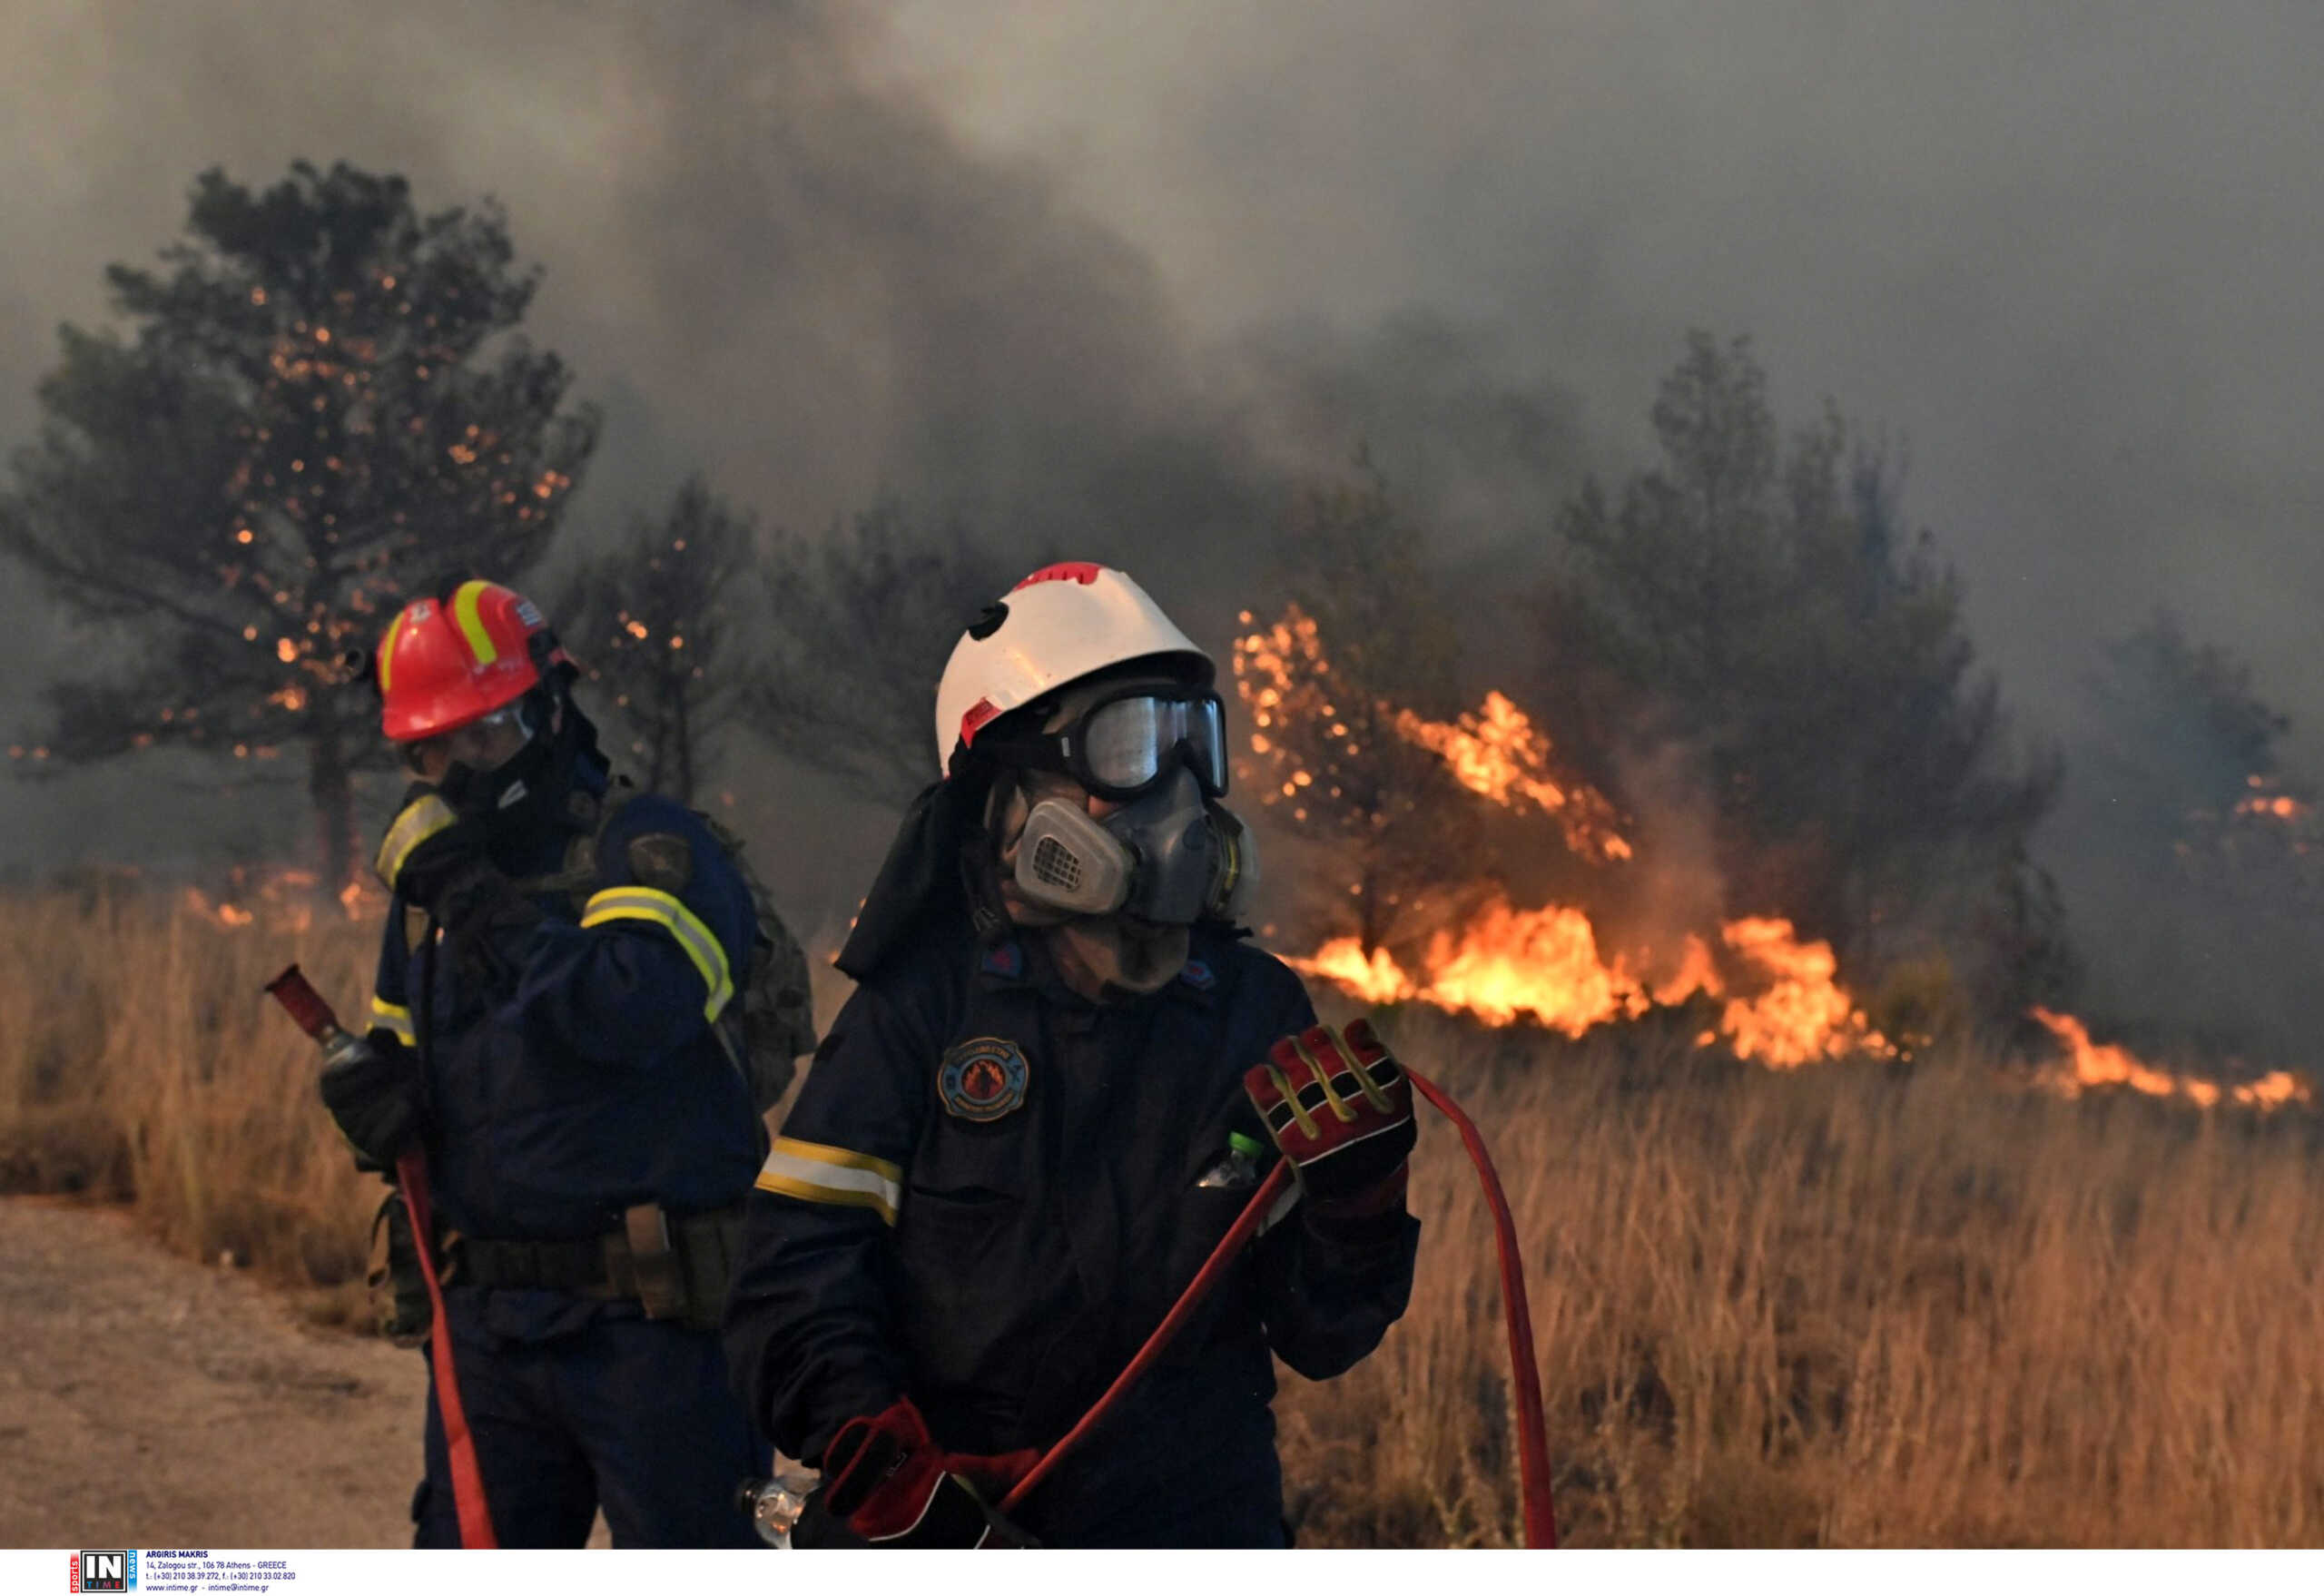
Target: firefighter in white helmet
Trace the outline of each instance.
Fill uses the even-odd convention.
[[[976,617],[958,642],[937,693],[938,782],[914,805],[838,961],[860,986],[839,1017],[755,1186],[727,1327],[728,1354],[753,1414],[781,1449],[823,1469],[799,1543],[1268,1546],[1286,1542],[1271,1411],[1273,1354],[1313,1379],[1336,1375],[1369,1352],[1406,1305],[1419,1226],[1404,1210],[1404,1165],[1413,1140],[1409,1093],[1390,1062],[1367,1064],[1315,1020],[1297,977],[1236,926],[1254,874],[1251,837],[1226,805],[1228,743],[1211,661],[1125,573],[1079,562],[1039,570]],[[1088,1409],[1162,1320],[1280,1155],[1294,1161],[1298,1201],[1271,1222],[1141,1385],[1003,1522],[994,1504]]]

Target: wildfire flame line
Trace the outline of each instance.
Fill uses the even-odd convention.
[[[1496,896],[1464,924],[1433,934],[1414,976],[1387,950],[1341,937],[1293,964],[1375,1002],[1419,1000],[1503,1026],[1523,1018],[1576,1037],[1594,1026],[1697,999],[1727,999],[1717,1024],[1702,1039],[1724,1035],[1738,1056],[1782,1068],[1856,1052],[1896,1052],[1837,981],[1837,960],[1827,943],[1799,941],[1791,921],[1776,917],[1731,921],[1718,932],[1743,990],[1731,990],[1705,937],[1686,935],[1675,960],[1600,956],[1596,928],[1583,909],[1555,903],[1526,911]],[[1634,850],[1614,829],[1615,808],[1600,793],[1554,771],[1552,740],[1504,693],[1491,691],[1478,711],[1442,723],[1379,701],[1374,726],[1437,758],[1464,789],[1505,810],[1539,813],[1554,821],[1569,851],[1599,863],[1630,860]],[[1253,719],[1252,753],[1276,760],[1288,777],[1265,797],[1290,800],[1295,821],[1307,819],[1307,804],[1338,797],[1341,760],[1363,754],[1335,688],[1347,686],[1336,674],[1315,618],[1294,604],[1271,626],[1253,627],[1234,645],[1234,676]],[[1298,748],[1320,749],[1321,769],[1311,772]],[[1641,971],[1668,964],[1671,970],[1657,981]]]
[[[2286,1070],[2273,1070],[2251,1082],[2223,1085],[2208,1078],[2176,1074],[2148,1064],[2118,1044],[2093,1042],[2084,1023],[2074,1016],[2035,1006],[2029,1013],[2059,1040],[2065,1051],[2060,1069],[2043,1083],[2065,1096],[2078,1096],[2089,1089],[2119,1086],[2157,1098],[2179,1098],[2208,1110],[2224,1100],[2265,1111],[2294,1102],[2313,1101],[2309,1085]]]
[[[1827,943],[1798,941],[1791,921],[1776,918],[1747,918],[1723,926],[1720,940],[1748,972],[1752,993],[1732,992],[1702,938],[1687,936],[1675,971],[1658,982],[1642,977],[1619,953],[1610,963],[1600,956],[1594,927],[1582,911],[1560,904],[1526,911],[1495,901],[1457,930],[1435,932],[1425,952],[1423,976],[1413,977],[1384,947],[1365,955],[1355,937],[1334,939],[1309,958],[1286,960],[1296,969],[1334,980],[1367,1002],[1418,1001],[1504,1027],[1522,1018],[1577,1038],[1597,1025],[1678,1006],[1696,998],[1728,998],[1715,1028],[1697,1037],[1702,1046],[1723,1035],[1737,1055],[1780,1069],[1859,1053],[1888,1055],[1896,1051],[1836,982],[1837,961]]]
[[[1432,933],[1413,973],[1387,949],[1342,936],[1288,963],[1375,1004],[1415,1000],[1502,1027],[1524,1019],[1577,1038],[1593,1027],[1698,1000],[1724,1000],[1716,1024],[1696,1039],[1703,1046],[1723,1037],[1736,1056],[1780,1069],[1853,1055],[1897,1056],[1901,1049],[1872,1025],[1838,978],[1837,961],[1828,942],[1800,940],[1791,920],[1768,915],[1728,921],[1718,932],[1734,982],[1704,936],[1686,934],[1675,961],[1600,955],[1596,927],[1583,909],[1556,904],[1524,911],[1496,895],[1460,925]],[[1494,690],[1478,713],[1439,723],[1381,703],[1381,718],[1401,741],[1435,754],[1467,791],[1510,811],[1536,810],[1556,821],[1571,852],[1601,862],[1631,859],[1631,845],[1612,830],[1613,806],[1597,792],[1552,772],[1551,740],[1513,701]],[[1293,767],[1281,796],[1306,802],[1316,781],[1287,747],[1293,715],[1307,714],[1324,734],[1327,761],[1361,753],[1332,704],[1333,668],[1315,621],[1294,605],[1271,626],[1252,630],[1235,644],[1234,674],[1256,725],[1251,749]],[[2094,1043],[2077,1018],[2038,1007],[2030,1011],[2058,1039],[2065,1054],[2045,1083],[2069,1095],[2112,1085],[2208,1108],[2226,1101],[2264,1110],[2312,1098],[2308,1083],[2281,1069],[2240,1085],[2173,1073],[2145,1063],[2118,1045]],[[2311,808],[2254,775],[2236,813],[2287,823],[2306,822]],[[1640,971],[1670,965],[1659,980]]]
[[[336,894],[325,894],[315,872],[294,869],[238,870],[231,872],[229,892],[216,899],[194,885],[184,888],[179,902],[186,912],[221,929],[234,931],[262,923],[267,931],[300,934],[310,930],[326,904],[332,905],[350,921],[359,922],[380,919],[386,909],[386,896],[376,885],[359,879],[348,882]]]

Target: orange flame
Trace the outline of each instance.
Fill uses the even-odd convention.
[[[231,901],[214,902],[197,888],[189,886],[183,892],[182,905],[189,913],[227,930],[239,930],[252,924],[256,918],[254,913]]]
[[[1502,902],[1491,905],[1456,934],[1441,931],[1432,939],[1428,958],[1430,982],[1422,995],[1442,1009],[1471,1012],[1494,1025],[1507,1025],[1521,1015],[1573,1037],[1611,1018],[1641,1014],[1651,1002],[1619,960],[1610,966],[1599,958],[1593,925],[1581,911],[1555,904],[1523,911]]]
[[[2264,816],[2289,823],[2304,818],[2309,813],[2309,806],[2290,796],[2282,794],[2248,796],[2239,801],[2235,807],[2235,813],[2241,815],[2259,817]]]
[[[1525,911],[1495,898],[1466,923],[1432,935],[1418,975],[1408,973],[1389,951],[1343,937],[1291,963],[1374,1003],[1417,1000],[1501,1027],[1522,1018],[1575,1037],[1597,1025],[1701,998],[1728,998],[1720,1021],[1703,1039],[1727,1035],[1738,1054],[1778,1068],[1857,1052],[1895,1052],[1836,980],[1837,961],[1827,943],[1799,943],[1788,920],[1737,920],[1719,934],[1738,970],[1730,983],[1704,936],[1686,935],[1671,972],[1657,981],[1640,971],[1666,964],[1643,949],[1638,961],[1601,955],[1595,926],[1584,910],[1556,903]],[[1307,818],[1305,804],[1337,795],[1338,759],[1361,755],[1315,619],[1294,604],[1275,622],[1236,639],[1232,661],[1239,693],[1253,716],[1252,753],[1278,760],[1278,779],[1263,789],[1263,803],[1291,801],[1295,821]],[[1550,815],[1574,853],[1600,862],[1630,860],[1633,847],[1614,830],[1614,806],[1593,788],[1554,771],[1551,739],[1504,693],[1489,692],[1480,710],[1443,723],[1380,702],[1378,718],[1403,742],[1436,755],[1461,785],[1497,806]],[[1319,735],[1323,764],[1311,771],[1285,735],[1295,725]]]
[[[1456,931],[1439,931],[1429,941],[1422,977],[1409,975],[1384,947],[1365,957],[1356,938],[1334,939],[1309,958],[1285,961],[1300,970],[1332,980],[1372,1004],[1416,1000],[1501,1027],[1523,1019],[1576,1038],[1597,1025],[1730,991],[1709,947],[1699,937],[1686,937],[1676,971],[1659,982],[1644,980],[1619,955],[1610,962],[1600,955],[1594,927],[1582,911],[1557,904],[1526,911],[1495,901]],[[1716,1027],[1697,1039],[1705,1044],[1723,1035],[1738,1055],[1777,1069],[1859,1053],[1888,1054],[1896,1051],[1835,981],[1837,961],[1827,942],[1798,942],[1789,921],[1746,918],[1724,926],[1720,939],[1745,967],[1757,993],[1730,997]]]
[[[1478,714],[1462,714],[1451,723],[1431,722],[1404,708],[1396,712],[1393,723],[1400,737],[1438,754],[1462,785],[1503,807],[1516,809],[1528,803],[1560,820],[1570,847],[1581,855],[1607,861],[1630,859],[1630,844],[1610,829],[1612,807],[1588,785],[1554,780],[1550,769],[1551,741],[1512,700],[1492,690]]]
[[[2206,1110],[2225,1100],[2266,1111],[2293,1102],[2312,1101],[2309,1085],[2286,1070],[2271,1071],[2254,1081],[2225,1086],[2206,1078],[2177,1075],[2144,1062],[2121,1045],[2095,1043],[2079,1018],[2036,1006],[2028,1012],[2065,1047],[2061,1069],[2044,1083],[2069,1098],[2096,1087],[2122,1086],[2158,1098],[2181,1098]]]
[[[1723,1036],[1737,1057],[1778,1069],[1851,1056],[1899,1057],[1903,1050],[1874,1027],[1838,978],[1837,960],[1828,942],[1799,940],[1791,920],[1770,916],[1730,920],[1718,930],[1727,966],[1702,935],[1685,935],[1672,972],[1657,980],[1638,972],[1662,963],[1642,949],[1637,962],[1600,955],[1595,926],[1583,910],[1555,904],[1522,911],[1496,897],[1463,924],[1432,934],[1415,975],[1384,946],[1365,952],[1357,937],[1335,938],[1291,965],[1374,1004],[1416,1000],[1503,1027],[1522,1018],[1576,1038],[1598,1025],[1701,1000],[1724,1000],[1716,1026],[1696,1038],[1704,1046]],[[1632,847],[1612,829],[1613,806],[1592,789],[1553,773],[1551,739],[1503,693],[1489,692],[1480,711],[1439,723],[1382,702],[1375,707],[1402,741],[1437,755],[1465,789],[1504,809],[1535,809],[1557,821],[1570,850],[1600,862],[1631,859]],[[1362,753],[1332,700],[1331,665],[1315,619],[1293,605],[1275,625],[1236,639],[1233,662],[1239,692],[1254,716],[1253,753],[1278,757],[1289,774],[1264,801],[1315,802],[1316,779],[1286,745],[1285,725],[1298,716],[1324,734],[1326,762]],[[2049,1084],[2071,1096],[2095,1086],[2117,1085],[2208,1108],[2226,1100],[2263,1109],[2312,1099],[2309,1083],[2281,1069],[2235,1086],[2156,1069],[2116,1045],[2093,1043],[2080,1020],[2037,1007],[2031,1013],[2066,1047],[2066,1059]],[[2312,807],[2252,775],[2236,814],[2304,823]]]
[[[1724,988],[1710,949],[1702,939],[1690,933],[1685,938],[1679,969],[1671,977],[1651,989],[1653,1002],[1665,1006],[1676,1006],[1697,993],[1714,998],[1722,995]]]
[[[237,931],[261,923],[267,931],[299,935],[310,930],[326,904],[335,904],[349,921],[362,921],[383,918],[388,899],[375,884],[352,880],[336,894],[324,894],[315,872],[279,867],[258,869],[237,867],[229,873],[227,893],[215,899],[197,887],[185,887],[180,904],[187,913],[226,931]]]
[[[1720,934],[1727,944],[1771,982],[1756,999],[1734,999],[1727,1004],[1719,1025],[1738,1057],[1759,1059],[1770,1068],[1787,1069],[1816,1059],[1838,1058],[1852,1053],[1892,1054],[1896,1050],[1867,1020],[1836,979],[1838,962],[1827,942],[1800,943],[1788,919],[1748,918],[1726,923]]]
[[[1231,661],[1238,693],[1253,719],[1249,752],[1275,762],[1275,774],[1261,785],[1263,804],[1291,801],[1294,820],[1306,820],[1309,803],[1339,796],[1340,760],[1364,756],[1358,728],[1366,717],[1350,714],[1315,619],[1295,603],[1274,623],[1236,639]],[[1571,850],[1604,862],[1630,858],[1631,846],[1613,830],[1614,810],[1605,798],[1586,784],[1559,777],[1551,767],[1551,742],[1505,694],[1489,693],[1480,712],[1437,723],[1381,699],[1373,701],[1374,724],[1438,757],[1459,783],[1500,806],[1518,811],[1530,806],[1557,818]],[[1303,754],[1285,734],[1295,719],[1312,726],[1317,741]],[[1246,626],[1255,624],[1247,610],[1239,617]]]
[[[357,922],[384,918],[389,901],[386,892],[369,877],[358,877],[349,881],[335,896],[349,921]]]
[[[1360,939],[1351,936],[1329,940],[1308,959],[1286,958],[1285,961],[1298,970],[1333,980],[1364,1001],[1377,1005],[1407,1000],[1419,995],[1420,990],[1384,948],[1375,948],[1368,960],[1363,952]]]
[[[1425,953],[1426,979],[1414,980],[1384,947],[1364,957],[1358,938],[1328,941],[1311,959],[1287,959],[1294,968],[1334,980],[1358,997],[1374,1003],[1421,1000],[1449,1011],[1468,1013],[1498,1027],[1523,1019],[1577,1037],[1593,1026],[1619,1017],[1637,1017],[1654,1001],[1619,961],[1610,966],[1599,957],[1592,926],[1582,911],[1556,904],[1528,911],[1502,901],[1491,904],[1458,931],[1437,931]]]

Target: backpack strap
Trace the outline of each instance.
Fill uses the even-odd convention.
[[[640,795],[640,790],[626,777],[617,775],[611,779],[606,793],[595,801],[596,823],[577,832],[568,845],[561,867],[554,872],[524,878],[515,883],[517,891],[527,896],[564,895],[570,899],[576,916],[582,912],[598,886],[602,841],[627,805]]]

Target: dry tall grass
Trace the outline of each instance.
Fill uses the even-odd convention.
[[[1787,1076],[1719,1063],[1638,1030],[1584,1041],[1480,1033],[1429,1014],[1398,1014],[1383,1027],[1486,1127],[1526,1239],[1563,1526],[1574,1544],[2312,1544],[2324,1540],[2324,1225],[2317,1118],[2193,1113],[2136,1100],[2063,1102],[2013,1092],[1974,1063],[1833,1066]],[[354,1173],[313,1096],[314,1055],[257,989],[293,956],[344,1009],[365,992],[375,929],[320,921],[313,934],[221,930],[143,897],[16,899],[0,921],[0,1184],[131,1197],[167,1243],[205,1259],[228,1251],[330,1305],[346,1305],[379,1185]],[[1291,1382],[1279,1408],[1293,1511],[1309,1544],[1502,1544],[1515,1533],[1512,1429],[1491,1228],[1453,1136],[1432,1127],[1417,1160],[1413,1200],[1427,1227],[1413,1308],[1372,1360],[1328,1386]]]
[[[2324,1540],[2324,1189],[2314,1118],[2204,1117],[2142,1100],[2068,1103],[2012,1091],[1993,1073],[1958,1062],[1901,1075],[1882,1065],[1835,1065],[1787,1077],[1712,1062],[1634,1033],[1577,1045],[1486,1038],[1423,1016],[1399,1016],[1400,1050],[1462,1099],[1492,1141],[1528,1251],[1562,1526],[1577,1545],[2311,1545]],[[1514,1532],[1504,1353],[1487,1219],[1449,1128],[1436,1128],[1416,1159],[1414,1205],[1427,1227],[1413,1310],[1372,1360],[1338,1383],[1296,1386],[1282,1404],[1286,1464],[1308,1536],[1335,1543],[1508,1543]]]
[[[383,1190],[376,1177],[359,1176],[315,1096],[315,1049],[261,992],[261,984],[295,958],[343,1012],[360,1016],[376,956],[377,929],[319,914],[310,934],[256,925],[227,931],[152,892],[94,888],[84,893],[8,898],[0,915],[0,1190],[59,1190],[128,1198],[166,1245],[207,1260],[226,1254],[286,1284],[316,1289],[310,1305],[320,1315],[346,1315],[358,1305],[371,1215]]]

